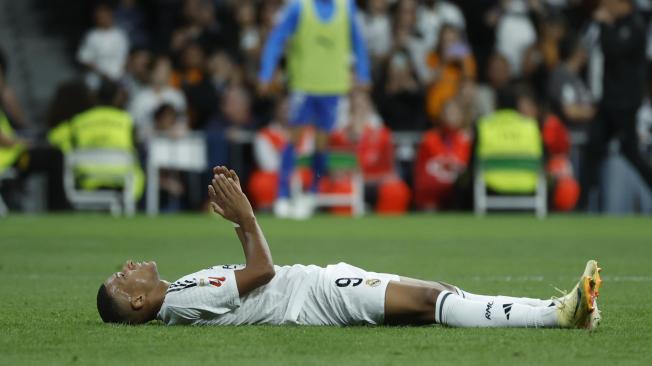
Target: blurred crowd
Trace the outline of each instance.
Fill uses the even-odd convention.
[[[372,84],[367,88],[356,88],[339,112],[338,131],[332,140],[333,148],[345,146],[358,155],[369,190],[390,175],[399,197],[374,203],[377,208],[389,204],[388,210],[466,208],[466,200],[460,197],[460,184],[472,163],[476,122],[500,108],[510,108],[539,122],[550,173],[562,187],[551,197],[554,208],[568,211],[585,204],[582,193],[597,184],[597,167],[612,136],[620,140],[620,149],[647,184],[652,183],[649,156],[640,147],[649,142],[652,107],[647,97],[649,60],[652,56],[652,37],[647,37],[651,2],[643,0],[358,0],[356,18],[363,30],[371,65]],[[271,87],[260,90],[258,80],[260,57],[267,38],[287,0],[121,0],[96,3],[90,16],[94,23],[81,39],[75,58],[82,68],[80,79],[62,84],[53,97],[47,116],[48,129],[55,130],[60,124],[100,104],[124,110],[134,121],[136,146],[144,163],[148,141],[161,134],[175,139],[195,130],[207,135],[209,165],[231,165],[250,183],[248,187],[259,207],[269,207],[273,200],[280,147],[287,138],[286,76],[282,66],[276,73]],[[190,187],[183,173],[163,172],[161,178],[162,195],[183,201]],[[2,109],[12,122],[23,123],[19,105],[4,88]],[[412,153],[394,149],[393,134],[414,133],[416,146]],[[584,141],[578,161],[570,162],[571,148]],[[511,96],[512,104],[501,105],[501,96]]]

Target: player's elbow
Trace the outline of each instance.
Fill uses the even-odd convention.
[[[260,286],[264,285],[270,282],[274,278],[275,274],[275,270],[273,266],[273,265],[261,272],[258,277],[258,282]]]

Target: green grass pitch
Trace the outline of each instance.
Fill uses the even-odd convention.
[[[97,286],[127,258],[157,260],[162,277],[171,280],[210,265],[243,262],[242,250],[229,224],[213,217],[196,215],[125,219],[80,214],[56,216],[12,216],[0,220],[0,365],[102,364],[173,365],[191,364],[274,365],[317,365],[554,364],[573,365],[652,364],[652,273],[652,225],[649,218],[610,218],[558,216],[541,221],[525,216],[497,216],[479,220],[470,216],[419,215],[396,218],[369,217],[360,219],[320,217],[304,222],[279,221],[265,216],[260,219],[277,264],[310,263],[322,265],[343,261],[371,270],[451,282],[471,292],[548,298],[556,294],[553,286],[570,290],[589,258],[596,257],[604,270],[600,303],[604,321],[599,331],[514,329],[450,329],[437,326],[415,327],[299,327],[295,326],[199,327],[166,327],[156,323],[138,327],[103,325],[94,309]]]

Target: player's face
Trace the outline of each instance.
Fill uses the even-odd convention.
[[[147,295],[160,281],[158,270],[155,262],[136,262],[129,260],[123,264],[121,271],[112,274],[105,282],[108,291],[118,302],[130,301],[131,298],[141,295]]]

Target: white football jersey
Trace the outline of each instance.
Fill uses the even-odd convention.
[[[305,282],[316,282],[322,267],[311,265],[275,266],[276,274],[270,282],[241,298],[238,292],[234,270],[243,269],[244,265],[220,265],[188,275],[171,284],[158,315],[159,319],[169,325],[178,324],[219,324],[223,325],[260,324],[282,324],[295,323],[301,310],[309,285]]]
[[[276,275],[269,283],[240,298],[238,291],[234,271],[245,268],[241,265],[230,265],[216,266],[187,275],[170,285],[157,318],[169,325],[185,324],[200,325],[291,324],[326,325],[377,324],[383,321],[385,288],[390,280],[399,280],[398,276],[368,272],[345,263],[341,263],[324,268],[312,265],[275,266]]]

